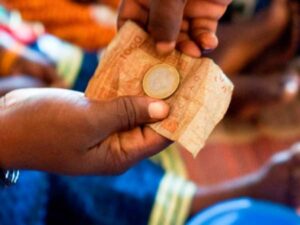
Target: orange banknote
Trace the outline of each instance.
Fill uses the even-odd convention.
[[[170,55],[165,56],[161,56],[156,53],[153,41],[146,32],[133,22],[128,21],[121,29],[118,34],[110,44],[103,54],[99,65],[85,92],[87,97],[97,100],[105,100],[126,95],[141,96],[145,95],[142,84],[144,75],[154,66],[163,63],[176,68],[180,75],[180,81],[179,86],[174,94],[165,100],[172,107],[168,118],[160,122],[148,125],[160,134],[171,140],[178,142],[195,156],[200,150],[213,129],[223,117],[229,105],[232,96],[233,86],[229,79],[225,76],[219,67],[211,60],[207,58],[193,58],[181,53],[177,51],[173,51]]]

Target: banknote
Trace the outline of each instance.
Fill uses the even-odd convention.
[[[108,46],[102,56],[101,61],[94,75],[89,83],[85,93],[87,97],[96,100],[105,100],[125,95],[140,96],[145,95],[142,84],[145,74],[156,65],[163,63],[175,68],[180,73],[180,81],[179,86],[174,94],[165,100],[170,106],[170,114],[164,121],[148,125],[158,133],[171,140],[178,142],[195,156],[200,150],[204,146],[205,142],[214,128],[223,117],[230,103],[233,87],[231,81],[226,77],[222,71],[211,59],[205,58],[196,58],[190,57],[176,50],[166,56],[158,55],[155,49],[153,41],[146,32],[133,22],[129,21],[123,25],[118,34]]]

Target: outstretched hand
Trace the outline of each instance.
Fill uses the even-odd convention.
[[[170,142],[155,132],[150,128],[143,125],[164,119],[168,114],[169,108],[164,102],[144,97],[123,97],[108,101],[93,101],[88,99],[81,93],[73,91],[58,89],[24,89],[9,93],[0,100],[0,140],[1,144],[0,151],[1,158],[0,163],[3,168],[28,169],[42,170],[52,172],[77,175],[78,174],[110,174],[119,173],[124,171],[138,161],[157,153],[166,147]]]

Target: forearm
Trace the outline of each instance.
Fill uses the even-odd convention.
[[[81,143],[90,132],[86,118],[81,114],[76,112],[76,110],[85,110],[84,101],[80,107],[81,99],[76,97],[77,93],[73,95],[69,95],[62,91],[44,91],[36,89],[29,89],[25,91],[12,92],[1,99],[0,118],[0,166],[5,168],[28,169],[45,169],[53,171],[68,169],[68,165],[58,161],[68,162],[67,157],[72,157],[72,155],[64,153],[71,149],[75,151],[83,151],[85,142]],[[79,105],[71,116],[68,112],[68,108],[74,106],[75,103]],[[39,92],[38,96],[30,92]],[[61,157],[56,156],[61,153]],[[48,154],[46,158],[44,154]],[[77,166],[80,167],[80,162]]]
[[[0,119],[0,140],[1,144],[0,151],[0,166],[3,168],[9,169],[13,168],[18,169],[23,166],[22,159],[27,160],[29,155],[22,155],[22,149],[28,149],[28,152],[33,152],[32,149],[38,147],[38,140],[34,140],[32,136],[34,132],[34,123],[31,119],[37,117],[33,113],[35,110],[35,106],[27,103],[25,107],[20,106],[16,103],[13,102],[18,100],[13,98],[8,97],[9,94],[1,98]],[[43,131],[41,131],[40,135],[35,138],[43,142],[42,137]],[[30,126],[31,121],[32,125]],[[28,109],[32,108],[32,110]]]
[[[193,215],[202,210],[208,207],[221,201],[227,200],[233,198],[247,196],[251,197],[253,188],[256,185],[258,176],[256,173],[254,173],[247,176],[231,181],[216,185],[198,188],[192,204],[191,215]]]

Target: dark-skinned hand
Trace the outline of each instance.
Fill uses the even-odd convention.
[[[128,19],[136,22],[148,32],[149,32],[155,41],[157,50],[162,54],[168,53],[176,47],[185,54],[196,57],[200,57],[203,52],[212,50],[216,48],[218,44],[218,40],[216,36],[216,32],[218,21],[224,13],[231,1],[232,0],[122,0],[118,20],[118,26],[121,27]]]
[[[164,149],[171,142],[144,125],[164,119],[168,115],[169,107],[164,102],[146,97],[123,97],[108,101],[93,101],[86,98],[83,93],[67,90],[50,88],[52,89],[25,89],[14,91],[0,99],[0,142],[1,168],[30,169],[75,175],[88,174],[116,174],[124,171],[138,161],[155,154]]]

